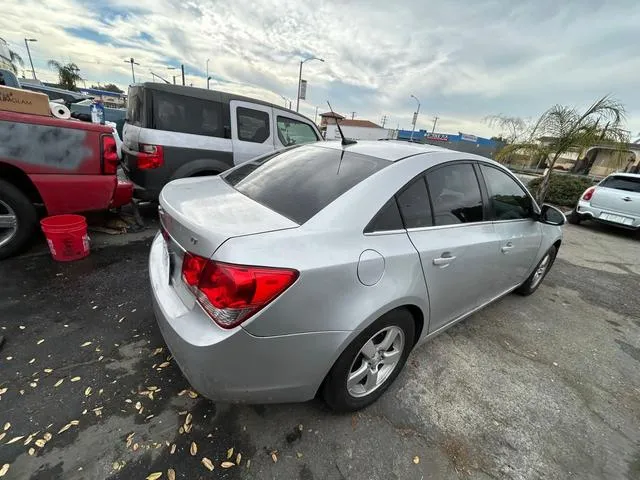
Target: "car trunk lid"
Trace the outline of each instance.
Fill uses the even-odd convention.
[[[610,177],[595,189],[591,202],[592,206],[614,213],[628,214],[636,217],[640,216],[640,178],[636,178],[619,176],[620,177]]]

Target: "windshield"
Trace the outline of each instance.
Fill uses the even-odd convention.
[[[314,146],[303,146],[251,161],[231,170],[223,176],[226,182],[243,194],[298,223],[302,224],[334,200],[354,186],[386,166],[391,162],[373,157],[346,152],[340,149],[326,148]]]

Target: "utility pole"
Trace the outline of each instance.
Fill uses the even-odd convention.
[[[131,65],[131,69],[133,82],[135,85],[136,81],[135,78],[134,65],[140,65],[139,63],[135,62],[134,58],[132,56],[129,60],[125,60],[125,63],[130,63]]]
[[[384,114],[381,120],[382,128],[384,128],[387,120],[388,118],[388,117],[385,113],[385,116]]]
[[[416,113],[415,111],[413,115],[412,128],[412,132],[410,137],[410,141],[414,141],[413,140],[415,129],[415,127],[420,109],[420,102],[418,98],[412,94],[411,97],[415,99],[417,102],[417,108]]]
[[[182,80],[182,85],[185,86],[185,77],[184,68],[184,64],[181,64]]]
[[[436,125],[439,118],[440,117],[436,116],[434,118],[433,125],[431,133],[433,135],[435,131]]]
[[[37,42],[37,39],[33,38],[25,38],[24,40],[30,63],[32,72],[33,79],[36,79],[36,75],[32,60],[32,59],[29,47],[28,42]]]
[[[352,111],[351,114],[351,120],[353,120],[355,116],[355,114],[358,112]]]

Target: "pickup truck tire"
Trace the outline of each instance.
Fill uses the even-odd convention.
[[[16,253],[27,244],[37,226],[38,218],[36,210],[34,206],[27,196],[14,185],[1,179],[0,182],[0,216],[11,214],[15,215],[17,224],[15,230],[12,234],[9,228],[0,227],[0,259],[8,257]]]

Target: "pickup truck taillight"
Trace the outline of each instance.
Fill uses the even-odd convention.
[[[593,187],[590,187],[583,193],[582,200],[586,201],[590,201],[593,195],[595,190],[595,186],[591,186]]]
[[[220,327],[228,329],[237,326],[266,306],[293,284],[300,274],[297,270],[281,268],[252,266],[231,264],[215,261],[190,253],[186,252],[183,259],[182,268],[182,280],[194,294],[205,311]]]
[[[119,161],[116,142],[112,135],[102,135],[102,148],[103,170],[104,174],[116,174]]]
[[[160,167],[164,164],[164,156],[163,147],[157,145],[139,144],[139,153],[137,157],[137,166],[139,170],[152,169]]]

